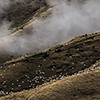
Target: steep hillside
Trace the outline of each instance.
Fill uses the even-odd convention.
[[[35,89],[32,89],[28,91],[24,91],[16,93],[3,97],[0,98],[0,100],[16,100],[14,99],[23,100],[99,100],[100,98],[100,77],[99,79],[100,75],[100,69],[97,68],[97,69],[87,72],[82,73],[77,75],[73,75],[73,76],[62,79],[55,82],[51,82],[47,84],[42,85],[42,86]]]
[[[38,10],[44,7],[45,7],[42,11],[42,12],[46,10],[47,10],[48,6],[47,8],[47,4],[45,0],[24,0],[22,1],[18,0],[15,0],[11,1],[10,5],[4,8],[4,10],[2,14],[0,14],[1,15],[0,19],[2,20],[5,19],[13,24],[11,24],[11,29],[16,28],[26,23],[30,20],[31,20]]]
[[[62,38],[64,37],[63,34],[66,34],[68,37],[72,38],[74,33],[68,32],[62,33],[63,29],[59,29],[57,35],[58,33],[57,37],[60,39],[54,39],[51,37],[52,39],[48,44],[44,43],[45,45],[41,44],[43,45],[38,46],[37,43],[34,43],[35,38],[39,45],[40,44],[43,42],[48,42],[48,41],[43,41],[45,36],[47,37],[45,33],[47,32],[44,32],[42,33],[41,30],[38,30],[37,31],[38,27],[36,28],[37,32],[35,33],[34,25],[40,21],[42,20],[45,24],[45,21],[44,20],[49,18],[52,12],[55,8],[55,7],[59,5],[52,6],[48,4],[47,4],[45,0],[22,0],[24,1],[18,0],[10,0],[11,2],[12,3],[8,6],[4,8],[4,10],[3,14],[0,14],[0,15],[1,22],[6,20],[10,22],[11,22],[10,31],[11,32],[7,31],[1,27],[1,33],[5,32],[7,35],[4,40],[1,36],[0,41],[0,64],[6,61],[17,58],[26,54],[34,54],[32,53],[42,51],[50,47],[56,45],[59,43],[63,43],[62,40],[64,40],[64,42],[68,40],[68,38],[66,40]],[[71,3],[76,1],[80,2],[79,1],[83,2],[85,0],[63,0]],[[37,37],[37,34],[39,31],[41,31],[40,32]],[[54,43],[51,41],[54,40],[56,41]],[[44,34],[42,35],[40,37],[39,34]],[[59,35],[63,36],[62,37],[61,39]],[[57,33],[53,32],[55,33],[51,32],[51,33],[55,34]],[[78,36],[79,34],[79,33],[75,35]],[[67,33],[71,35],[68,36]],[[84,32],[79,32],[82,33],[86,33]],[[82,3],[78,3],[79,5]],[[48,30],[47,33],[49,34]],[[43,39],[39,38],[42,37]],[[31,46],[31,49],[27,49],[30,48]],[[3,26],[6,27],[6,25]],[[35,34],[35,35],[32,34],[36,33]],[[40,25],[43,26],[45,25]],[[35,37],[36,35],[36,38],[33,37]],[[33,49],[34,47],[34,51]],[[8,35],[7,33],[8,32]]]
[[[60,4],[52,6],[48,5],[46,1],[44,0],[24,0],[24,2],[19,0],[11,0],[11,4],[5,8],[3,13],[1,14],[0,15],[0,20],[1,22],[5,20],[5,19],[10,22],[11,22],[11,24],[10,28],[11,32],[7,37],[1,38],[0,39],[0,93],[0,100],[12,100],[16,99],[21,100],[48,100],[48,98],[51,100],[53,99],[58,100],[67,100],[77,100],[77,99],[81,100],[85,100],[100,99],[99,93],[100,95],[99,86],[100,81],[99,77],[100,69],[94,69],[100,66],[100,32],[96,32],[88,35],[87,34],[77,37],[76,37],[65,43],[54,46],[44,51],[44,48],[47,48],[49,44],[43,48],[39,47],[38,51],[43,51],[38,53],[33,54],[33,50],[34,46],[33,47],[33,42],[29,44],[28,42],[31,41],[36,38],[30,38],[29,34],[34,34],[34,31],[33,33],[29,32],[35,28],[33,26],[31,30],[31,25],[36,25],[34,24],[41,20],[43,21],[51,14],[51,10],[53,10],[54,6],[58,6]],[[25,45],[21,44],[21,49],[16,48],[20,45],[18,43],[20,43],[25,42]],[[69,6],[74,0],[67,0],[65,1],[69,1]],[[27,39],[24,37],[28,37],[29,41],[27,42],[23,40]],[[83,3],[84,0],[75,0],[77,1]],[[28,47],[32,47],[33,48],[29,51]],[[34,45],[38,45],[40,41]],[[1,97],[6,95],[8,95],[9,96],[3,97]],[[44,37],[42,35],[38,38]],[[21,39],[22,42],[17,42],[20,40]],[[61,34],[62,32],[62,28],[60,32]],[[16,44],[14,45],[8,45],[10,44]],[[24,52],[24,49],[28,51]],[[27,44],[26,48],[24,47]],[[24,56],[21,55],[27,54]],[[75,75],[78,73],[79,75]],[[12,50],[12,52],[9,51]],[[42,38],[45,39],[47,38]],[[13,48],[15,49],[10,49]],[[58,80],[60,81],[55,81]],[[19,93],[14,93],[17,92]]]
[[[9,29],[9,30],[5,31],[9,33],[8,35],[2,38],[1,36],[0,39],[0,64],[4,62],[23,55],[15,53],[12,52],[9,52],[6,47],[8,42],[8,45],[13,44],[10,41],[10,40],[14,42],[13,43],[15,46],[18,41],[18,39],[15,39],[16,37],[20,39],[21,37],[21,39],[27,36],[26,35],[30,34],[29,31],[33,30],[30,28],[32,23],[33,22],[37,20],[38,19],[43,18],[43,16],[47,15],[49,13],[48,8],[49,10],[49,6],[46,4],[45,0],[25,0],[21,2],[20,0],[12,0],[9,6],[8,6],[3,9],[4,10],[1,14],[0,12],[0,20],[2,24],[5,20],[6,20],[10,22],[11,23]],[[32,52],[28,53],[30,54],[34,53]],[[7,44],[6,41],[4,40],[8,40]],[[1,31],[3,30],[2,28]],[[1,42],[4,41],[5,41],[5,42]],[[10,30],[12,31],[9,31]]]
[[[11,92],[21,91],[27,89],[33,88],[44,83],[51,81],[56,79],[57,80],[61,78],[61,77],[68,76],[90,67],[92,65],[97,61],[100,59],[100,54],[99,56],[100,50],[100,44],[99,46],[100,40],[100,32],[99,32],[91,34],[80,36],[73,39],[61,45],[56,46],[49,49],[43,52],[17,59],[7,62],[0,67],[0,91],[2,91],[6,94],[10,93]],[[3,95],[2,93],[1,95]]]

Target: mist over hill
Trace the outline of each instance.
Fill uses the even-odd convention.
[[[99,76],[100,68],[100,30],[100,0],[42,0],[1,0],[0,3],[0,100],[16,100],[14,99],[23,100],[54,100],[60,99],[66,100],[66,98],[75,100],[90,100],[94,99],[96,100],[100,98],[100,90],[99,92],[100,82]]]
[[[0,1],[5,4],[3,7],[1,6],[3,14],[1,12],[1,18],[6,20],[2,20],[2,23],[0,27],[0,37],[1,35],[0,42],[0,47],[1,59],[3,59],[7,54],[6,60],[10,60],[10,59],[14,58],[27,54],[33,54],[31,53],[42,51],[50,47],[55,45],[60,44],[72,38],[80,35],[85,34],[91,33],[99,30],[100,28],[100,24],[98,23],[100,19],[100,11],[99,13],[100,5],[99,0],[94,1],[92,0],[87,0],[83,2],[83,0],[81,2],[77,0],[68,1],[62,0],[64,1],[58,0],[53,1],[51,0],[47,1],[41,0],[43,1],[36,0],[24,1],[17,0],[8,2]]]
[[[9,94],[14,92],[14,93],[19,91],[26,90],[33,88],[35,88],[43,84],[54,80],[58,80],[61,78],[67,77],[75,74],[76,73],[82,73],[86,68],[86,72],[90,71],[88,70],[95,68],[88,68],[95,65],[94,64],[100,59],[100,44],[99,46],[100,40],[100,32],[99,32],[88,35],[84,35],[74,38],[67,42],[63,44],[55,46],[46,50],[43,52],[38,53],[31,55],[30,55],[23,57],[11,60],[4,63],[0,66],[0,82],[1,96],[4,95]]]

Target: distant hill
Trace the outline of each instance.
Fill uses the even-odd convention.
[[[38,10],[45,6],[46,8],[47,6],[47,4],[45,0],[22,0],[24,1],[18,0],[12,0],[9,6],[5,7],[3,12],[4,13],[0,14],[1,15],[0,19],[2,20],[5,19],[10,22],[12,23],[10,28],[13,29],[11,28],[16,28],[24,24],[33,18],[33,17]],[[46,10],[45,8],[44,11]]]
[[[3,11],[4,9],[3,13],[0,14],[0,20],[1,22],[5,20],[5,19],[10,22],[11,22],[9,30],[11,30],[11,33],[9,33],[8,37],[4,37],[8,39],[3,40],[1,36],[0,41],[0,57],[1,61],[0,59],[0,64],[6,62],[4,61],[9,61],[9,60],[17,58],[26,54],[33,54],[35,52],[42,51],[48,48],[49,47],[51,47],[51,45],[45,46],[41,48],[39,47],[36,48],[36,50],[25,51],[25,53],[21,52],[22,53],[16,53],[17,50],[18,52],[18,48],[17,48],[14,50],[11,49],[11,53],[8,49],[9,49],[11,45],[13,48],[16,45],[18,45],[20,49],[20,47],[18,43],[18,39],[14,39],[17,37],[20,41],[20,38],[28,37],[25,35],[28,35],[32,29],[30,29],[34,27],[31,27],[32,23],[36,24],[35,23],[35,21],[40,20],[38,19],[45,20],[50,15],[52,10],[53,10],[54,7],[47,4],[48,3],[44,0],[23,0],[25,1],[17,0],[9,0],[11,1],[10,5],[4,8]],[[80,2],[77,0],[65,0],[68,2],[72,2],[76,1]],[[14,42],[7,42],[8,44],[7,46],[5,40],[10,40]],[[57,44],[59,44],[55,42],[52,46]],[[82,2],[86,0],[81,0],[81,2]],[[19,51],[22,51],[22,47],[21,50]],[[13,44],[13,46],[12,45],[9,44]],[[30,44],[29,44],[30,46],[32,45]],[[22,39],[21,41],[23,41]],[[3,41],[5,42],[2,42]]]
[[[32,22],[37,19],[46,14],[47,14],[48,11],[47,10],[49,7],[45,1],[46,0],[26,0],[22,1],[18,0],[11,0],[11,1],[10,5],[6,7],[2,10],[5,10],[1,13],[0,14],[0,19],[1,23],[6,20],[9,22],[11,22],[10,26],[8,25],[9,26],[9,30],[12,30],[10,31],[11,33],[6,37],[8,40],[12,40],[13,41],[12,37],[13,38],[17,37],[22,38],[20,37],[27,35],[25,34],[21,34],[23,33],[19,31],[22,30],[20,31],[24,31],[26,32],[27,31],[27,27],[28,27],[28,31],[30,30],[30,26],[31,22]],[[23,55],[19,54],[15,54],[8,52],[9,51],[5,49],[6,45],[5,47],[6,44],[3,41],[2,43],[3,39],[4,38],[0,37],[0,57],[1,61],[0,59],[0,64],[6,61],[10,60],[14,58],[16,58]],[[18,40],[14,40],[15,44],[17,41]],[[30,54],[34,53],[32,52],[28,53]],[[25,26],[25,31],[24,29]],[[8,30],[7,31],[8,33]],[[28,35],[28,32],[27,33]]]

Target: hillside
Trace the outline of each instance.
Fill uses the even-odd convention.
[[[26,35],[30,36],[28,34],[31,34],[29,33],[32,29],[31,28],[32,23],[34,23],[36,21],[49,13],[48,11],[49,7],[46,3],[45,0],[25,0],[21,2],[20,0],[11,0],[11,1],[10,5],[9,5],[4,8],[2,13],[0,13],[0,17],[1,25],[2,27],[2,23],[5,22],[6,19],[7,21],[6,25],[9,21],[9,23],[7,27],[8,28],[6,32],[10,33],[8,35],[4,37],[0,37],[0,64],[6,61],[10,60],[14,58],[17,58],[23,55],[27,54],[28,53],[21,54],[23,53],[19,54],[14,52],[15,53],[8,51],[8,48],[10,48],[10,45],[13,44],[13,47],[18,44],[15,43],[18,43],[18,39],[20,40],[24,38],[22,37],[26,38]],[[29,54],[33,54],[34,53],[31,49],[31,51],[29,51]],[[8,46],[7,48],[7,44],[8,42]],[[2,28],[1,31],[3,30]],[[4,30],[3,33],[5,30],[4,28]]]
[[[100,44],[99,46],[100,40],[100,32],[99,32],[91,34],[80,36],[73,39],[65,43],[51,48],[43,52],[29,56],[28,56],[10,61],[3,64],[0,68],[0,90],[7,94],[11,92],[15,92],[25,90],[32,88],[34,88],[42,84],[56,79],[57,80],[61,78],[61,77],[68,76],[90,67],[91,66],[97,61],[100,59],[99,52],[100,54]],[[1,95],[3,95],[2,93]]]
[[[23,100],[49,100],[47,99],[52,100],[99,100],[100,98],[100,77],[99,79],[100,75],[100,69],[97,68],[97,69],[90,71],[81,73],[81,74],[74,75],[70,77],[64,78],[60,80],[53,82],[51,82],[47,84],[45,84],[35,89],[32,89],[28,91],[24,91],[16,93],[3,97],[0,98],[0,100],[16,100],[14,99]]]
[[[0,34],[5,33],[4,37],[0,36],[0,100],[95,100],[100,99],[100,69],[100,31],[94,32],[94,30],[98,30],[100,26],[99,25],[99,20],[98,16],[100,16],[97,10],[99,6],[98,4],[100,1],[94,2],[88,2],[91,0],[65,0],[63,2],[59,0],[52,3],[46,0],[10,0],[10,4],[3,8],[2,12],[0,8]],[[83,34],[88,32],[91,32],[91,34]],[[5,25],[8,29],[3,28]],[[64,38],[67,42],[63,42]],[[92,5],[89,9],[89,5]],[[94,10],[94,16],[92,13]],[[9,24],[8,26],[5,24]],[[3,25],[4,22],[4,26]]]
[[[72,38],[73,37],[78,36],[81,34],[88,33],[90,32],[78,32],[80,31],[74,33],[72,32],[66,32],[67,30],[64,32],[62,31],[65,29],[58,27],[61,28],[57,30],[57,31],[54,29],[48,29],[54,25],[48,25],[47,26],[48,22],[46,24],[46,19],[47,21],[50,17],[52,19],[51,15],[52,17],[53,10],[59,5],[52,6],[47,4],[45,0],[24,0],[22,3],[21,0],[10,0],[11,2],[12,3],[8,6],[4,8],[4,12],[1,14],[0,15],[1,22],[5,21],[5,20],[9,21],[7,23],[9,27],[9,30],[3,29],[1,26],[1,31],[0,31],[3,35],[2,31],[5,32],[3,33],[8,35],[0,39],[0,64],[5,62],[28,54],[32,54],[36,52],[42,51],[53,46],[64,42]],[[64,0],[68,2],[67,3],[69,6],[72,2],[76,1],[80,2],[77,4],[81,5],[85,0]],[[45,27],[47,27],[47,28],[47,30],[44,33]],[[54,23],[52,22],[54,21],[50,20],[52,24]],[[36,25],[37,23],[37,27],[33,27]],[[56,31],[55,32],[50,31],[52,30]],[[6,27],[8,26],[4,25],[4,27]],[[45,26],[43,27],[41,29],[41,26]],[[91,30],[91,32],[89,33],[93,32],[95,32]],[[60,18],[63,19],[63,16]],[[54,36],[52,35],[49,34],[54,34]],[[44,38],[48,38],[49,39],[44,39]],[[73,28],[72,26],[71,31]],[[75,28],[73,31],[76,30]],[[60,8],[60,7],[61,6],[57,7]],[[66,26],[65,24],[64,28]],[[40,24],[43,23],[45,24]],[[61,26],[63,26],[62,24]],[[81,29],[80,27],[79,29]],[[95,30],[97,30],[96,28]],[[9,31],[10,29],[10,33]],[[65,37],[66,35],[66,39]],[[59,19],[58,20],[59,22]],[[5,23],[6,25],[6,22]],[[8,31],[8,34],[7,33]]]
[[[48,7],[46,6],[48,6],[45,0],[26,0],[22,1],[18,0],[11,0],[10,3],[10,5],[6,7],[5,6],[3,13],[0,14],[0,19],[2,20],[6,19],[7,21],[11,22],[11,26],[10,27],[11,29],[15,28],[19,29],[17,28],[26,23],[33,18],[33,16],[40,10],[38,9],[42,9],[44,6],[44,9],[40,12],[38,13],[40,13],[47,10]]]

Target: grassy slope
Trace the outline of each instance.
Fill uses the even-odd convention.
[[[20,26],[32,19],[36,12],[40,9],[45,6],[47,6],[47,2],[46,4],[45,0],[25,0],[23,1],[25,2],[21,1],[22,2],[14,0],[15,1],[11,2],[11,4],[5,8],[3,9],[5,9],[3,13],[1,14],[1,18],[4,19],[5,17],[8,21],[12,22],[11,28],[19,27]],[[46,10],[45,8],[44,10]]]
[[[21,36],[25,36],[25,32],[23,35],[20,31],[25,30],[23,31],[27,31],[27,27],[29,31],[30,29],[30,24],[37,19],[41,18],[49,13],[48,8],[50,7],[46,4],[45,0],[25,0],[23,1],[27,1],[23,3],[22,1],[22,3],[14,2],[11,3],[10,6],[8,6],[6,7],[4,12],[1,14],[0,15],[0,21],[2,22],[5,18],[9,21],[11,22],[11,26],[10,29],[12,30],[12,34],[7,37],[10,39],[12,39],[12,37],[16,36],[20,38]],[[8,52],[4,49],[5,50],[1,49],[0,50],[0,64],[4,62],[13,59],[11,58],[16,58],[20,56],[22,55],[18,55],[16,54],[17,55]],[[2,40],[0,40],[1,44],[2,42]],[[15,1],[17,0],[13,0]]]
[[[15,91],[13,92],[20,91],[21,91],[25,89],[29,89],[38,86],[36,85],[40,85],[46,82],[52,81],[52,80],[57,78],[58,79],[62,77],[62,75],[71,75],[79,71],[89,67],[95,63],[96,61],[100,59],[100,44],[99,46],[100,40],[100,32],[92,34],[83,36],[81,36],[77,37],[64,44],[53,47],[47,50],[42,53],[37,54],[17,60],[9,61],[11,62],[6,63],[0,67],[0,90],[5,91],[3,92],[8,92]]]
[[[9,21],[11,22],[11,28],[13,33],[9,36],[10,38],[8,39],[12,39],[12,37],[16,36],[18,37],[25,36],[25,33],[21,31],[23,31],[24,29],[25,32],[29,30],[30,30],[30,24],[31,26],[32,22],[37,21],[35,20],[42,18],[40,19],[44,19],[50,15],[51,11],[53,8],[48,5],[47,4],[45,1],[46,0],[23,0],[26,2],[18,2],[18,0],[10,0],[13,1],[10,5],[11,6],[7,6],[4,11],[3,14],[0,14],[0,19],[2,22],[4,18],[5,20],[5,18]],[[0,50],[0,64],[4,62],[13,59],[11,58],[16,58],[20,56],[21,56],[21,54],[19,55],[7,52],[6,52],[5,48],[4,50]],[[73,2],[74,2],[74,0],[70,0]],[[32,52],[28,52],[31,54],[32,54]],[[80,0],[83,1],[85,0]],[[67,1],[69,0],[65,0]]]
[[[100,98],[100,77],[99,79],[100,75],[100,69],[96,69],[92,71],[90,71],[87,73],[85,72],[77,75],[73,75],[73,76],[62,79],[55,82],[52,82],[41,86],[41,87],[34,89],[32,89],[28,91],[24,91],[13,94],[3,97],[0,98],[0,100],[16,100],[14,99],[23,100],[99,100]]]
[[[69,76],[70,75],[80,70],[82,70],[90,66],[95,63],[98,59],[100,59],[99,53],[100,51],[99,42],[100,36],[98,32],[98,35],[91,35],[79,37],[76,38],[71,40],[69,43],[69,45],[65,45],[66,43],[65,44],[54,47],[48,50],[47,51],[46,53],[42,53],[34,56],[29,57],[9,63],[7,66],[0,67],[0,90],[3,90],[4,92],[19,91],[26,89],[32,88],[34,86],[44,84],[42,83],[47,82],[58,77],[59,77],[58,80],[62,75],[66,75],[66,72]],[[36,77],[38,81],[35,81]],[[45,58],[46,60],[46,61],[44,60]],[[41,78],[42,75],[42,80]],[[32,85],[35,84],[37,85]],[[45,75],[44,73],[45,71]],[[52,75],[52,79],[51,77]],[[21,84],[21,88],[20,86]],[[13,63],[15,64],[12,64]],[[42,67],[39,67],[40,66]]]

